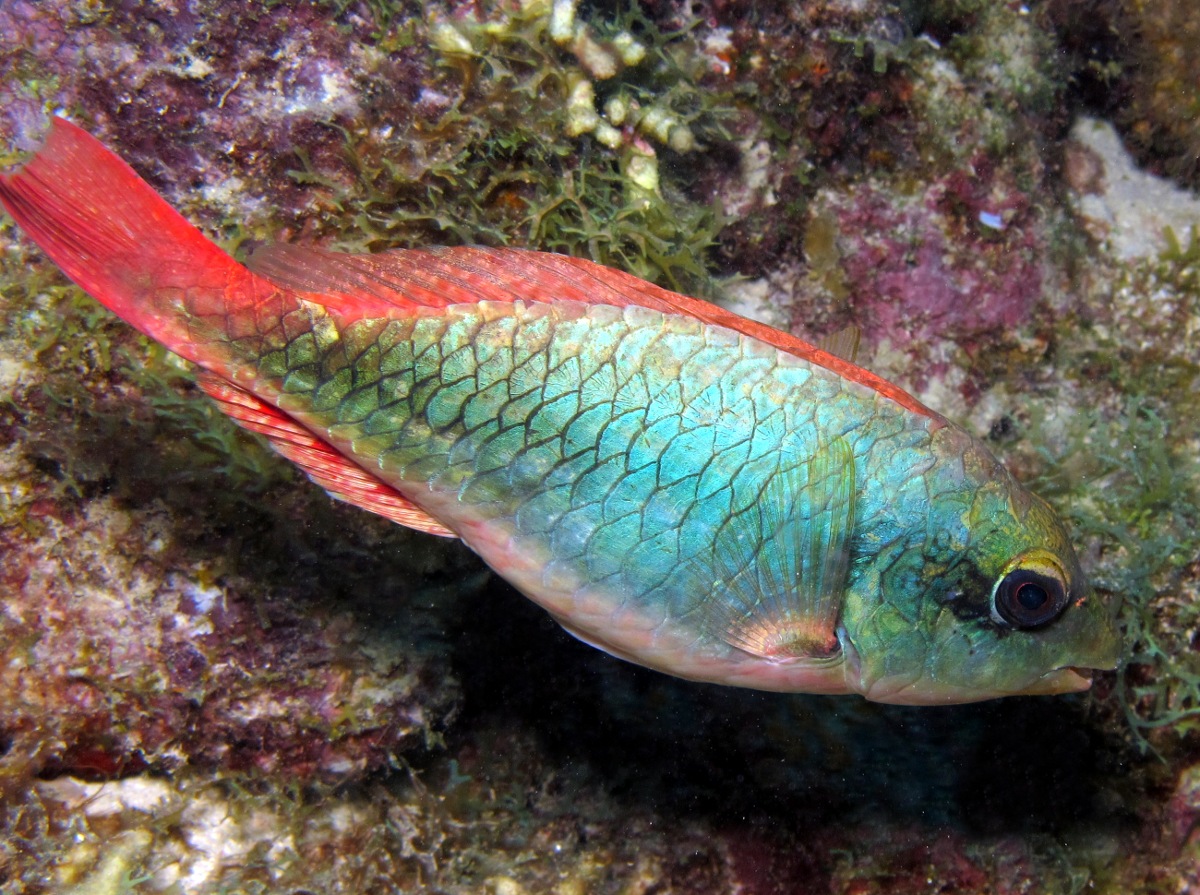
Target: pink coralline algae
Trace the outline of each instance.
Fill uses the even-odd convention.
[[[271,209],[304,208],[311,195],[288,174],[300,165],[297,151],[327,170],[347,177],[343,129],[364,118],[391,122],[409,120],[425,71],[409,49],[384,54],[367,50],[374,23],[352,3],[337,17],[329,4],[304,1],[266,4],[205,0],[183,4],[61,4],[17,0],[0,4],[0,35],[18,36],[15,47],[0,46],[0,139],[13,148],[30,152],[42,142],[48,109],[77,114],[81,111],[93,130],[122,146],[126,158],[155,180],[155,187],[184,209],[237,203],[238,218],[250,221],[261,215],[258,195],[269,194]],[[389,108],[386,117],[375,114],[380,104]]]
[[[1165,840],[1177,853],[1186,847],[1195,852],[1200,852],[1200,842],[1196,832],[1200,826],[1200,765],[1193,765],[1186,768],[1180,773],[1175,790],[1166,808],[1166,835]]]
[[[814,216],[833,223],[839,259],[838,274],[845,301],[845,321],[857,325],[871,345],[887,342],[899,348],[952,337],[962,342],[992,336],[1025,324],[1043,296],[1043,233],[1024,196],[1014,189],[990,184],[980,174],[957,172],[931,183],[909,197],[871,181],[852,185],[839,192],[824,192],[818,197]]]

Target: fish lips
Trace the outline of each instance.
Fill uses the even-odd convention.
[[[1095,669],[1069,666],[1062,668],[1056,669],[1042,676],[1039,680],[1022,691],[1022,694],[1033,695],[1050,695],[1083,691],[1089,689],[1092,683],[1092,673]]]
[[[1013,691],[1004,691],[987,688],[976,689],[959,685],[941,683],[925,677],[909,677],[893,676],[883,677],[859,687],[859,692],[871,701],[893,704],[912,705],[946,705],[970,703],[1011,696],[1040,695],[1055,695],[1083,691],[1091,686],[1090,670],[1070,666],[1053,670]]]

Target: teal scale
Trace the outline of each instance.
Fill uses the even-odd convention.
[[[563,569],[662,619],[691,618],[704,632],[727,640],[739,617],[764,613],[763,601],[781,603],[774,616],[809,614],[808,624],[831,630],[860,545],[877,552],[912,528],[913,514],[926,512],[923,475],[931,465],[929,419],[912,414],[870,389],[742,335],[698,320],[636,308],[563,303],[461,305],[445,315],[351,323],[342,333],[322,325],[316,377],[309,333],[301,336],[305,349],[284,352],[303,365],[294,370],[259,368],[266,376],[282,376],[283,407],[305,412],[361,459],[375,458],[382,476],[419,500],[423,490],[456,495],[465,513],[508,524],[518,536],[538,544],[548,556],[547,577]],[[790,588],[790,601],[768,589]]]

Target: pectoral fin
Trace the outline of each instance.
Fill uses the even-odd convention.
[[[815,343],[816,347],[834,356],[842,359],[850,363],[857,363],[861,339],[861,330],[856,326],[851,324],[825,336]]]
[[[745,652],[767,658],[828,657],[839,650],[836,628],[848,578],[856,495],[855,463],[852,450],[846,439],[840,437],[820,447],[811,459],[777,472],[768,483],[758,503],[724,525],[714,543],[711,567],[711,592],[704,605],[705,624],[710,634]]]

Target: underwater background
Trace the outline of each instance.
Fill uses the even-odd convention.
[[[574,640],[458,545],[411,532],[331,499],[213,407],[183,364],[112,317],[65,280],[5,219],[0,234],[0,891],[6,893],[745,893],[1174,893],[1200,890],[1200,25],[1190,0],[810,0],[806,2],[408,3],[391,0],[0,0],[0,164],[9,167],[38,145],[50,113],[66,114],[117,150],[171,202],[236,255],[272,239],[360,250],[435,244],[523,245],[594,259],[814,339],[856,327],[860,362],[974,432],[1069,519],[1092,580],[1120,616],[1129,660],[1083,695],[929,709],[751,692],[683,682],[620,662]]]

